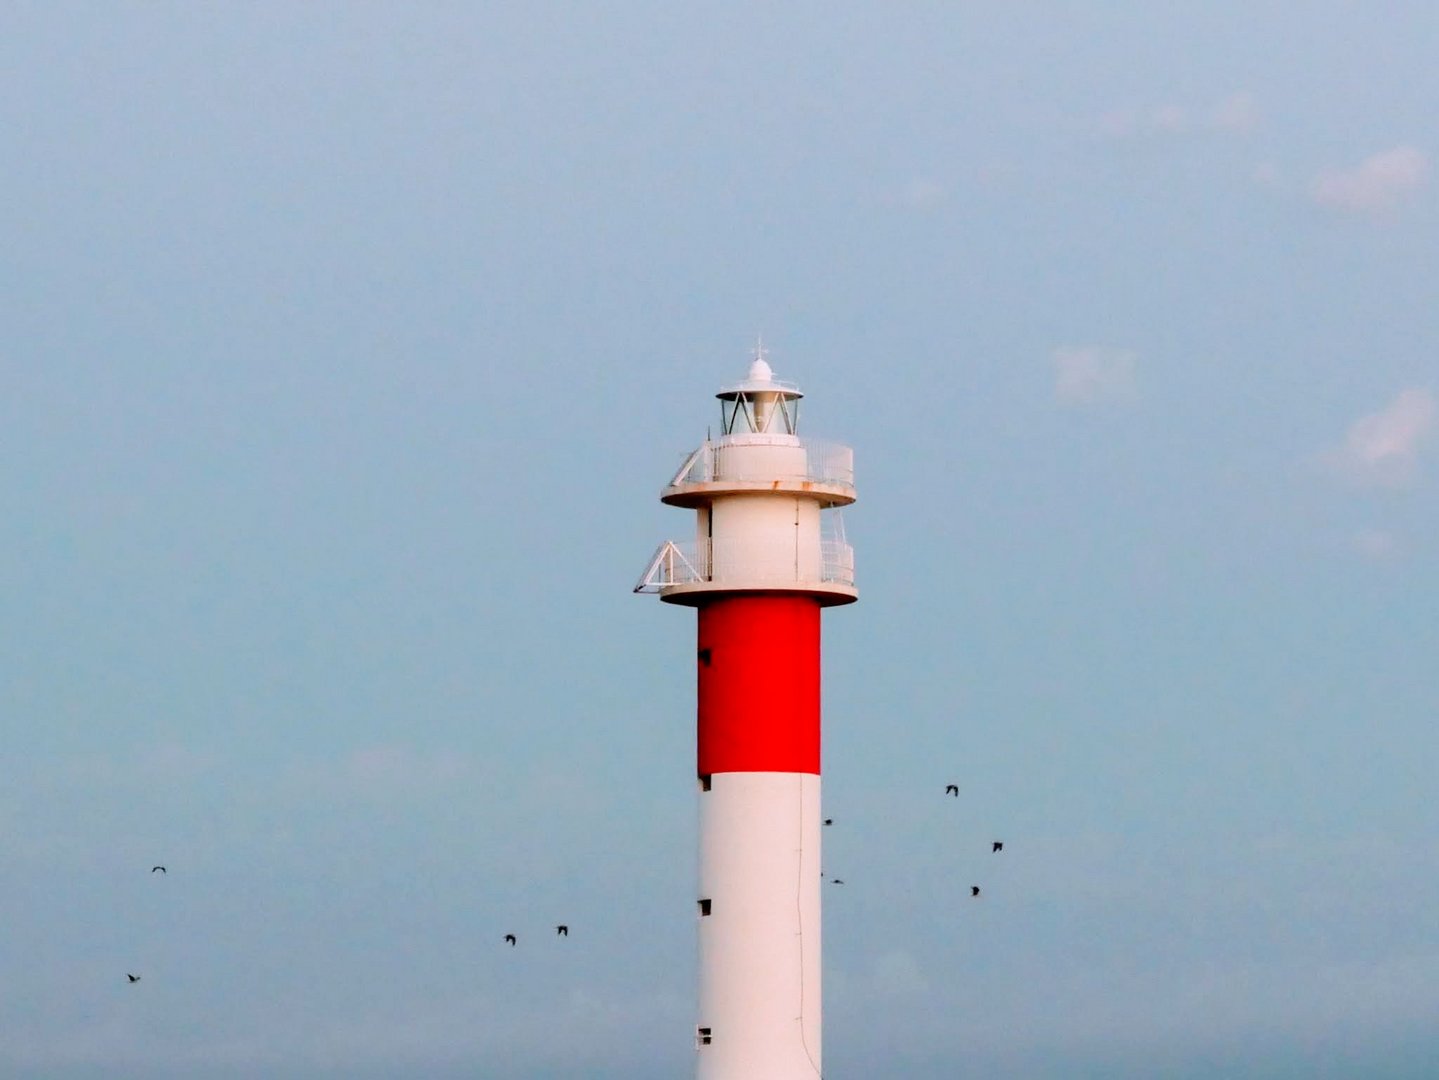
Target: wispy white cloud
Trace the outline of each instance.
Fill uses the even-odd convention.
[[[608,983],[572,984],[567,994],[554,994],[541,1002],[490,992],[460,998],[438,998],[402,1004],[400,1008],[337,1022],[324,1031],[295,1031],[296,1057],[330,1065],[357,1067],[381,1062],[411,1074],[444,1065],[502,1059],[530,1066],[525,1072],[548,1075],[582,1060],[599,1060],[615,1065],[633,1064],[639,1073],[647,1038],[657,1028],[683,1026],[687,1014],[684,999],[669,986],[643,990]],[[475,1016],[501,1019],[503,1023],[474,1024]]]
[[[1395,488],[1410,486],[1417,479],[1421,452],[1433,433],[1439,413],[1433,393],[1423,388],[1403,389],[1384,409],[1361,417],[1352,424],[1342,445],[1328,455],[1330,466],[1342,478],[1366,487]]]
[[[1260,187],[1275,189],[1283,186],[1283,174],[1278,166],[1273,161],[1265,161],[1257,165],[1251,175],[1252,180]]]
[[[1248,134],[1260,125],[1261,115],[1252,93],[1236,92],[1207,107],[1192,108],[1173,103],[1165,103],[1149,107],[1116,109],[1101,116],[1095,126],[1101,137],[1116,140],[1183,135],[1187,133],[1218,133],[1236,135]]]
[[[425,783],[450,781],[463,776],[468,769],[468,762],[458,755],[444,752],[424,755],[408,748],[388,745],[365,748],[354,751],[342,762],[342,769],[349,778],[359,783],[380,782]]]
[[[194,782],[216,766],[216,755],[207,751],[194,750],[176,743],[165,742],[137,748],[127,752],[87,752],[68,757],[62,761],[58,776],[61,781],[103,785],[116,784],[147,786],[158,783]]]
[[[408,746],[392,744],[382,744],[353,749],[331,760],[298,762],[291,770],[291,780],[309,789],[318,788],[336,795],[363,795],[369,797],[383,797],[432,793],[451,787],[475,773],[475,762],[466,755],[448,751],[423,752]]]
[[[1147,120],[1155,132],[1179,134],[1190,128],[1192,122],[1191,118],[1184,109],[1176,105],[1166,104],[1150,110]]]
[[[1169,116],[1169,106],[1144,110],[1130,108],[1112,110],[1099,117],[1095,125],[1097,133],[1104,138],[1114,140],[1124,140],[1147,134],[1152,134],[1165,130],[1162,118]]]
[[[948,194],[946,186],[932,177],[923,176],[913,178],[901,187],[893,197],[893,201],[903,207],[914,210],[929,210],[935,208],[945,200]]]
[[[1400,552],[1400,546],[1394,534],[1386,530],[1370,528],[1359,531],[1352,538],[1352,544],[1355,551],[1367,559],[1377,562],[1382,562],[1395,558]]]
[[[159,1041],[146,1037],[144,1027],[111,1000],[93,1007],[99,1017],[80,1020],[64,1010],[44,1016],[45,1027],[18,1033],[0,1048],[0,1065],[7,1075],[62,1075],[84,1066],[127,1075],[228,1075],[267,1076],[371,1074],[379,1067],[388,1075],[493,1075],[494,1062],[507,1061],[506,1075],[572,1075],[575,1061],[598,1061],[643,1073],[646,1042],[657,1029],[681,1030],[687,1016],[685,997],[669,984],[649,990],[575,978],[568,992],[535,996],[494,990],[381,999],[376,1003],[331,1005],[328,1010],[296,1009],[289,1003],[304,994],[283,983],[275,992],[298,995],[237,1005],[230,1019],[231,1030],[209,1031],[176,1021],[174,1037]],[[181,1003],[181,1016],[195,1018],[198,1010]]]
[[[1254,130],[1259,126],[1261,118],[1257,104],[1252,94],[1245,92],[1237,92],[1224,99],[1212,108],[1205,117],[1205,125],[1212,130],[1242,134],[1246,134]]]
[[[1059,347],[1053,351],[1052,358],[1055,369],[1055,396],[1062,404],[1079,406],[1113,402],[1130,402],[1136,397],[1135,354],[1131,351],[1088,345]]]
[[[1326,170],[1317,176],[1311,186],[1311,197],[1319,205],[1346,212],[1371,214],[1391,211],[1402,205],[1427,183],[1429,171],[1428,156],[1412,145],[1401,145],[1373,155],[1352,168]]]

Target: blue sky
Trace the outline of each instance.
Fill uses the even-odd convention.
[[[1434,799],[1439,495],[1435,15],[1426,4],[1205,4],[1126,13],[1083,5],[424,5],[71,5],[11,4],[0,37],[0,705],[1,1073],[25,1077],[674,1077],[692,1062],[694,833],[692,615],[629,594],[655,543],[689,526],[656,492],[719,414],[712,393],[741,374],[761,331],[777,374],[806,389],[805,431],[854,445],[860,502],[846,514],[862,602],[826,615],[826,865],[848,883],[826,894],[827,1076],[1422,1076],[1439,1050],[1439,843]]]

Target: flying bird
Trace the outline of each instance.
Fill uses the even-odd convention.
[[[945,790],[945,794],[948,795],[958,796],[959,792],[958,786],[954,784],[948,784]]]
[[[512,948],[516,945],[516,936],[513,934],[505,934],[504,939]]]
[[[830,880],[832,884],[840,885],[844,885],[846,883],[841,879],[835,878]]]
[[[975,885],[976,886],[971,886],[971,896],[976,898],[980,896],[981,891],[979,886]]]
[[[1002,852],[1003,848],[1003,841],[994,841],[992,847],[992,853]]]
[[[159,865],[153,867],[151,873],[157,872],[167,873],[166,867]]]
[[[127,978],[132,984],[137,982],[141,980],[141,976],[136,975],[127,973]]]
[[[565,924],[560,924],[555,927],[557,936],[568,936],[569,930],[568,926]]]
[[[823,824],[825,826],[830,826],[834,823],[832,818],[824,819]]]

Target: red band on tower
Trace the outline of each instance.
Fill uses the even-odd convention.
[[[810,597],[789,595],[741,595],[717,599],[702,606],[698,613],[698,771],[701,776],[729,772],[769,772],[820,773],[820,604]]]

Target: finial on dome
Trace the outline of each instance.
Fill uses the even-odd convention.
[[[767,351],[763,345],[761,335],[757,335],[756,345],[753,350],[753,359],[748,374],[748,380],[753,381],[768,382],[772,380],[773,375],[772,370],[765,358]]]

